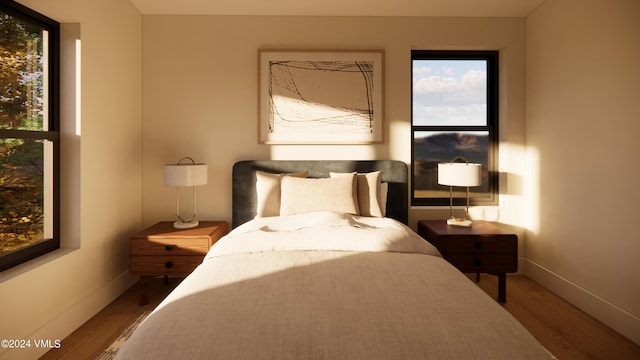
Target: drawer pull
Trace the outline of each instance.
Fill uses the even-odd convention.
[[[165,249],[166,251],[170,251],[177,246],[175,245],[165,245]]]
[[[481,250],[483,247],[483,246],[482,242],[477,242],[475,243],[475,247],[477,250]]]
[[[165,268],[169,269],[173,267],[173,263],[170,261],[169,261],[165,263]]]
[[[474,261],[474,265],[477,267],[481,267],[483,263],[481,259],[475,259]]]

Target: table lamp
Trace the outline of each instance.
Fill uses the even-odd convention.
[[[469,187],[481,185],[481,164],[474,163],[470,163],[465,158],[458,156],[453,159],[448,163],[438,163],[438,184],[449,186],[450,204],[450,217],[446,223],[451,226],[468,227],[472,226],[472,221],[468,219],[469,201]],[[462,218],[456,218],[453,214],[453,199],[452,192],[453,186],[457,186],[466,187],[466,205],[465,216]],[[460,160],[465,162],[455,162]]]
[[[164,166],[164,186],[176,186],[176,213],[178,220],[174,222],[174,228],[183,229],[192,228],[198,226],[199,222],[196,218],[196,186],[207,184],[207,164],[196,164],[192,158],[188,157],[184,157],[179,160],[177,164],[169,164]],[[179,187],[193,187],[193,215],[188,219],[184,219],[180,214],[180,198]],[[188,162],[183,164],[183,161]]]

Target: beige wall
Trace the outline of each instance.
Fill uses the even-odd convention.
[[[638,104],[640,96],[640,2],[636,0],[600,1],[596,0],[547,0],[526,20],[527,48],[527,138],[529,170],[528,183],[531,224],[527,239],[527,274],[640,344],[640,263],[637,258],[640,253],[640,235],[638,231],[638,203],[640,196],[637,178],[640,174],[638,163],[640,126]]]
[[[145,224],[175,217],[174,189],[163,187],[162,164],[175,162],[182,156],[192,156],[194,160],[209,163],[209,184],[198,188],[198,209],[200,219],[231,219],[231,169],[234,161],[250,159],[396,159],[410,163],[411,145],[410,121],[411,111],[411,82],[410,49],[501,49],[501,72],[504,77],[501,87],[501,140],[505,146],[500,157],[502,172],[520,178],[525,170],[521,167],[524,157],[524,18],[484,19],[456,18],[329,17],[195,16],[143,16],[143,219]],[[385,49],[385,143],[378,145],[269,146],[257,144],[257,51],[261,48],[315,49]],[[504,221],[516,225],[522,225],[522,193],[503,196],[503,206],[490,209],[475,209],[475,216]],[[418,219],[442,216],[449,208],[436,210],[412,209],[410,223],[413,228]],[[507,180],[503,188],[507,192]]]
[[[127,274],[127,235],[141,228],[141,16],[128,0],[64,1],[22,0],[20,2],[60,22],[77,24],[64,27],[66,35],[80,35],[81,68],[79,94],[75,95],[74,38],[68,38],[63,45],[63,134],[61,234],[62,249],[35,261],[0,273],[0,308],[2,312],[0,324],[0,339],[62,339],[129,287],[134,279]],[[34,359],[46,349],[0,350],[0,359]],[[82,124],[80,134],[76,134],[75,121],[76,98],[79,103]]]
[[[527,19],[503,18],[269,17],[198,16],[141,16],[126,0],[64,1],[21,0],[25,4],[62,22],[78,23],[82,42],[81,136],[68,135],[67,155],[76,155],[66,178],[78,183],[80,188],[64,187],[63,245],[66,249],[37,263],[0,274],[0,308],[7,309],[0,323],[0,338],[63,338],[131,284],[127,269],[126,235],[145,225],[174,217],[174,191],[162,185],[162,165],[188,155],[209,164],[209,184],[198,189],[200,219],[231,219],[231,164],[240,159],[396,159],[410,162],[410,49],[501,49],[500,159],[501,185],[500,207],[473,208],[472,216],[512,224],[520,235],[520,256],[528,274],[638,341],[639,267],[631,258],[640,251],[633,225],[634,201],[640,197],[630,177],[608,175],[620,161],[634,164],[640,149],[632,137],[640,130],[634,105],[639,97],[638,2],[634,0],[598,1],[548,0]],[[270,146],[257,144],[257,48],[342,49],[384,49],[386,53],[385,144],[369,146]],[[416,209],[410,210],[410,225],[423,218],[444,218],[449,209]],[[38,351],[0,353],[0,358],[34,358]],[[525,97],[525,36],[526,42],[526,102]],[[621,188],[621,198],[609,194]]]

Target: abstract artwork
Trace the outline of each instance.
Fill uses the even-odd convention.
[[[383,100],[383,68],[384,54],[383,50],[333,51],[295,50],[259,50],[259,142],[269,144],[358,144],[382,142]]]

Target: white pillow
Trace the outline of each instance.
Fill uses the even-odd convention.
[[[299,178],[288,176],[283,176],[281,180],[281,192],[280,215],[289,215],[319,211],[331,211],[359,215],[358,207],[353,195],[354,191],[355,175],[330,178]]]
[[[257,199],[256,218],[263,217],[277,216],[280,215],[280,202],[281,194],[280,190],[281,184],[281,179],[284,174],[279,174],[256,171],[256,191]],[[290,176],[301,177],[307,177],[309,172],[305,171],[303,172],[286,174]]]
[[[376,172],[362,173],[357,173],[357,200],[359,211],[361,216],[379,217],[383,217],[385,213],[386,203],[386,196],[385,198],[385,202],[382,201],[381,176],[381,171],[374,171]],[[350,173],[337,173],[331,172],[329,177],[335,177],[347,175]]]

